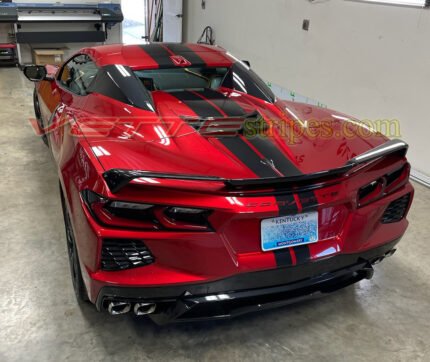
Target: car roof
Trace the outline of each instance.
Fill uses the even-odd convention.
[[[220,67],[229,66],[236,60],[221,47],[201,44],[185,43],[181,44],[177,43],[149,43],[151,44],[133,45],[126,45],[120,44],[106,45],[87,48],[82,49],[79,53],[87,54],[101,67],[115,64],[128,66],[135,70],[144,69],[171,68],[176,66],[177,61],[185,59],[186,63],[194,66],[201,65]]]

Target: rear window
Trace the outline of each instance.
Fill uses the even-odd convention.
[[[155,91],[159,90],[168,92],[175,91],[210,88],[215,89],[219,88],[225,77],[228,72],[229,68],[225,67],[190,67],[186,68],[177,68],[161,69],[134,71],[135,75],[139,78],[148,91]]]

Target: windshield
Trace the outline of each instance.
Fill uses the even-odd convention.
[[[134,71],[135,75],[139,78],[148,91],[155,91],[159,90],[169,92],[173,91],[192,90],[197,90],[207,88],[218,89],[221,84],[229,69],[226,67],[190,67],[186,68],[174,68],[150,70]]]

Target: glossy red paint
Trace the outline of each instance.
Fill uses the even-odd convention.
[[[402,236],[408,225],[406,218],[391,224],[382,224],[380,220],[389,203],[414,190],[407,179],[402,186],[390,194],[363,207],[357,206],[357,192],[361,187],[406,164],[406,158],[392,156],[370,163],[350,177],[339,178],[330,185],[315,188],[314,193],[295,192],[291,201],[296,209],[288,212],[273,189],[244,192],[226,190],[222,183],[157,179],[142,179],[134,181],[116,193],[112,193],[102,176],[105,171],[112,169],[144,170],[157,172],[215,176],[232,179],[243,179],[260,177],[239,156],[216,137],[204,136],[196,131],[183,119],[199,117],[192,108],[172,94],[160,91],[151,92],[155,112],[138,108],[98,93],[79,95],[68,90],[58,81],[59,71],[55,79],[36,83],[44,128],[50,130],[47,134],[71,218],[86,287],[91,301],[95,302],[102,286],[164,286],[182,283],[208,282],[247,272],[278,268],[275,252],[262,252],[260,237],[261,220],[290,213],[317,210],[319,221],[319,241],[309,245],[309,259],[303,260],[290,248],[291,266],[313,262],[340,254],[357,253],[383,245]],[[260,112],[271,132],[265,147],[277,150],[298,172],[309,174],[342,166],[350,159],[388,141],[385,137],[372,131],[364,138],[355,120],[337,112],[308,105],[278,100],[269,102],[237,90],[224,87],[217,90],[227,102],[231,101],[246,113]],[[208,209],[213,211],[208,220],[213,229],[207,232],[127,229],[103,226],[91,215],[80,194],[84,190],[90,190],[112,200]],[[107,238],[142,239],[155,258],[155,262],[147,266],[114,272],[101,270],[101,255],[102,241]],[[80,53],[89,55],[99,67],[116,64],[136,69],[156,69],[160,65],[142,47],[134,45],[111,45],[84,49]],[[188,43],[188,48],[210,67],[228,67],[237,61],[220,48]],[[304,131],[312,120],[327,121],[325,131],[335,134],[348,131],[349,137],[315,137]],[[249,147],[259,159],[264,160],[264,150],[250,141]],[[206,103],[226,117],[224,108],[202,98],[201,103]],[[58,69],[50,67],[49,73],[52,77]]]

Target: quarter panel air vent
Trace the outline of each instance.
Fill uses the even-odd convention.
[[[101,264],[102,270],[109,271],[116,271],[145,266],[153,263],[155,259],[142,240],[120,239],[103,239]]]
[[[385,224],[397,222],[403,219],[406,215],[408,208],[410,200],[410,194],[408,194],[390,203],[383,215],[381,222]]]

